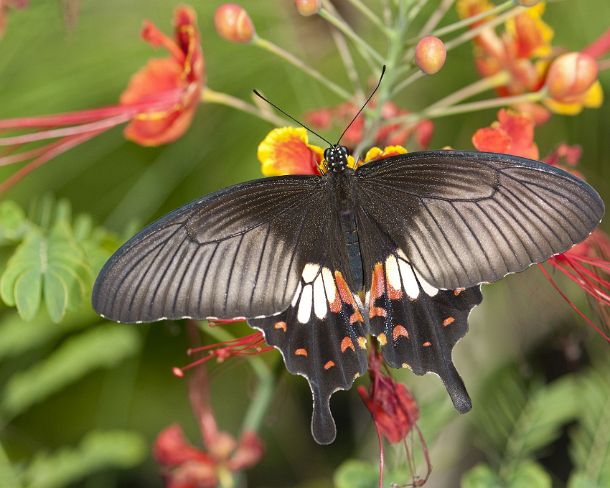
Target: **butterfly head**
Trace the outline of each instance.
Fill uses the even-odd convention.
[[[342,172],[347,168],[348,164],[348,149],[344,146],[338,145],[334,145],[324,150],[324,159],[327,167],[329,171],[336,173]]]

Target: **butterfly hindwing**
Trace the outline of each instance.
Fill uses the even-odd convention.
[[[313,397],[312,435],[319,444],[330,444],[335,438],[336,430],[329,403],[331,395],[337,390],[349,389],[356,378],[365,373],[367,365],[365,324],[357,301],[347,284],[343,273],[331,265],[309,263],[305,266],[290,306],[282,313],[269,317],[250,319],[248,324],[263,331],[266,341],[281,351],[287,368],[292,373],[304,376],[309,382]]]
[[[374,263],[368,295],[368,305],[371,334],[377,337],[385,361],[393,368],[409,367],[416,374],[421,375],[430,372],[436,373],[443,381],[457,410],[464,412],[471,408],[471,403],[465,387],[452,361],[452,350],[457,341],[466,334],[468,327],[468,317],[472,308],[481,302],[482,297],[478,286],[467,289],[449,290],[439,290],[428,283],[418,274],[400,249],[395,249],[384,258]]]
[[[204,197],[173,212],[152,224],[123,245],[104,266],[95,283],[92,301],[97,313],[119,322],[148,322],[168,318],[220,318],[247,317],[273,313],[286,308],[298,283],[301,270],[307,260],[315,259],[320,253],[317,245],[324,230],[328,228],[329,215],[318,211],[319,206],[327,205],[328,194],[320,177],[314,176],[284,176],[253,181],[228,188]]]
[[[533,263],[541,262],[585,239],[600,221],[604,211],[603,202],[595,190],[586,183],[564,171],[543,163],[505,154],[450,151],[411,152],[362,165],[356,173],[359,203],[398,247],[402,249],[418,272],[436,287],[446,289],[467,288],[480,283],[498,280],[508,273],[522,271]]]

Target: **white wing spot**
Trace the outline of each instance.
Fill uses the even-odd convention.
[[[322,276],[328,300],[331,304],[334,302],[336,295],[336,287],[334,279],[332,273],[328,268],[324,267],[322,270]]]
[[[310,320],[312,308],[312,285],[306,285],[303,289],[300,298],[299,306],[297,316],[297,320],[302,323],[306,323]]]
[[[303,269],[302,278],[305,283],[311,283],[315,279],[319,272],[320,266],[316,264],[311,263],[307,263]]]
[[[313,297],[314,311],[316,316],[320,319],[325,319],[327,312],[327,299],[324,290],[323,279],[320,274],[315,280],[313,284]]]
[[[396,259],[394,255],[390,255],[386,260],[385,265],[386,275],[389,285],[395,290],[401,290],[401,282],[398,264]]]
[[[398,261],[404,289],[411,300],[412,299],[416,299],[419,295],[419,286],[416,278],[410,265],[404,260],[401,259]]]

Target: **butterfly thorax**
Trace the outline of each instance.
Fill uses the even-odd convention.
[[[347,161],[348,152],[347,147],[339,145],[335,145],[328,148],[324,151],[324,160],[328,171],[334,173],[340,173],[344,171],[348,166],[348,159]]]

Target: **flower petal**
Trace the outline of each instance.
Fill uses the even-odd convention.
[[[292,174],[320,174],[319,165],[324,157],[322,148],[309,144],[306,130],[302,128],[285,127],[287,128],[277,128],[271,131],[260,144],[257,152],[257,156],[261,164],[262,173],[266,176],[274,176]]]

